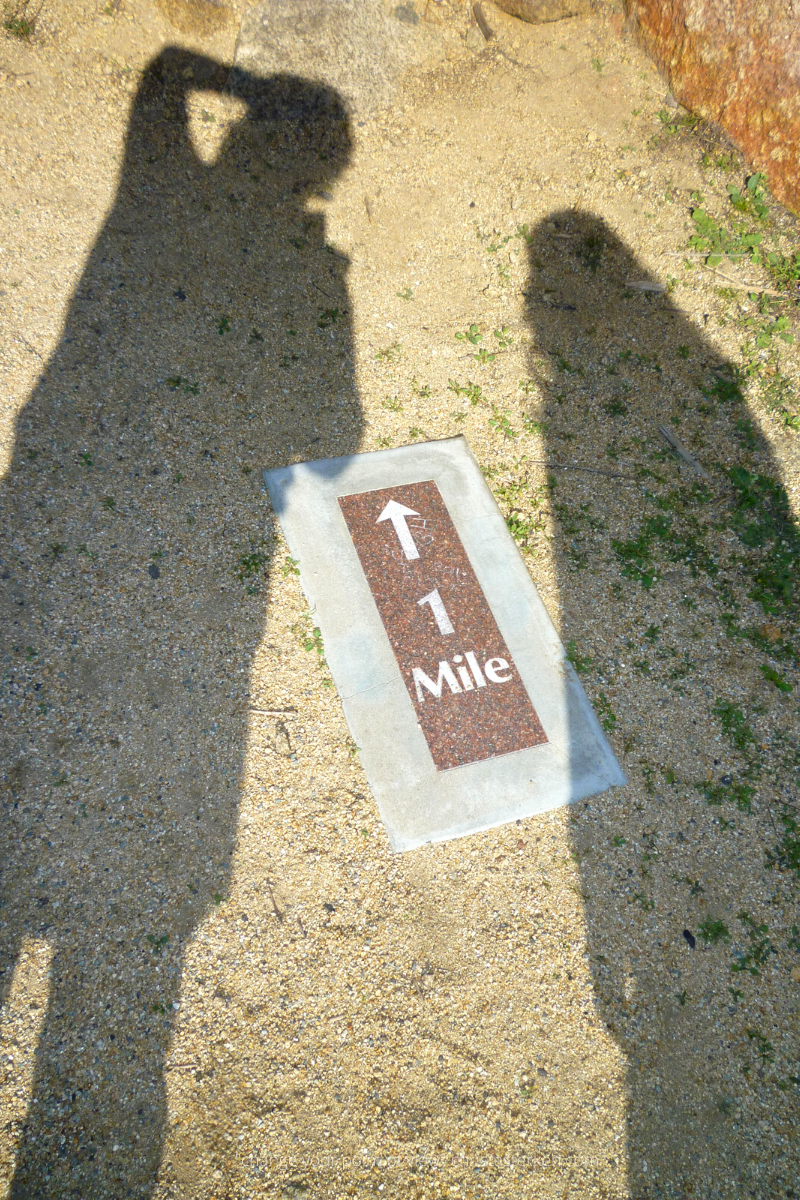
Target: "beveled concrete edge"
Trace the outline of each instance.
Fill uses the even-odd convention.
[[[264,471],[264,479],[292,555],[299,560],[302,588],[321,628],[328,663],[340,694],[346,717],[393,848],[400,851],[486,829],[570,803],[627,782],[503,519],[464,436]],[[435,478],[484,591],[552,743],[437,774],[337,502],[337,496]],[[354,631],[349,619],[355,605],[360,623]],[[537,792],[530,794],[531,774],[537,775]],[[345,686],[350,677],[361,686]]]

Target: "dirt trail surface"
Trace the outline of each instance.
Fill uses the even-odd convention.
[[[179,1],[50,2],[29,43],[7,32],[0,43],[0,202],[2,206],[2,707],[4,834],[0,920],[0,1166],[3,1194],[21,1197],[594,1197],[789,1197],[797,1195],[800,968],[798,781],[798,473],[797,228],[715,135],[665,103],[664,85],[609,12],[531,27],[483,5],[496,37],[488,45],[458,4],[396,5],[398,22],[439,21],[439,63],[407,74],[391,105],[362,118],[319,80],[229,75],[242,8]],[[527,822],[395,857],[361,773],[314,624],[260,482],[264,467],[465,433],[630,779],[628,787]]]

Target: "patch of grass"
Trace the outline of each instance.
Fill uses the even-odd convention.
[[[489,243],[486,247],[488,253],[497,253],[509,243],[516,234],[511,234],[501,237],[499,233],[495,230]]]
[[[567,642],[566,653],[566,657],[578,674],[583,674],[589,671],[594,665],[594,660],[592,657],[582,656],[578,653],[574,640]]]
[[[381,406],[385,409],[395,412],[399,412],[403,410],[403,406],[398,396],[391,398],[386,398],[381,402]]]
[[[528,415],[523,415],[523,426],[526,433],[534,435],[544,436],[549,431],[549,423],[536,419]]]
[[[690,213],[697,232],[689,239],[689,243],[695,251],[704,256],[704,260],[708,266],[719,266],[724,256],[732,261],[740,261],[747,258],[756,263],[761,264],[757,249],[763,243],[763,232],[748,232],[744,226],[732,231],[721,225],[702,208],[696,208]]]
[[[676,110],[664,109],[659,111],[657,115],[662,125],[662,132],[673,136],[683,131],[693,131],[701,121],[700,116],[693,113],[678,114]]]
[[[168,377],[165,381],[172,391],[181,388],[186,394],[197,395],[199,392],[199,385],[183,377],[177,375],[172,377]]]
[[[759,558],[752,568],[751,575],[754,586],[749,596],[759,602],[766,613],[775,614],[794,605],[797,579],[797,564],[800,559],[800,532],[795,524],[787,493],[783,486],[768,476],[752,473],[741,467],[733,467],[728,474],[735,490],[731,525],[746,548],[767,548],[770,553]]]
[[[598,234],[588,234],[575,248],[574,254],[583,261],[585,265],[592,273],[596,273],[600,265],[605,245],[603,240]]]
[[[743,754],[755,740],[755,736],[741,709],[731,702],[718,699],[711,710],[719,720],[723,730],[737,749]]]
[[[375,357],[375,361],[391,363],[397,361],[401,355],[402,351],[400,343],[396,341],[388,346],[376,352]]]
[[[327,308],[320,311],[317,320],[317,327],[324,330],[337,323],[344,315],[343,309],[335,308]]]
[[[453,392],[457,395],[463,395],[467,397],[472,405],[477,406],[484,398],[481,386],[468,381],[465,386],[461,386],[455,380],[450,379],[448,385],[449,390]]]
[[[581,570],[588,566],[588,549],[585,538],[590,531],[599,531],[605,528],[603,520],[592,514],[592,502],[588,501],[577,505],[557,502],[554,507],[563,531],[566,536],[565,551],[575,568]]]
[[[773,1045],[768,1041],[766,1037],[757,1030],[749,1028],[746,1032],[748,1039],[754,1043],[754,1049],[763,1066],[774,1063],[775,1059],[775,1051]]]
[[[598,695],[595,706],[603,728],[606,732],[610,732],[615,729],[617,722],[617,718],[605,693],[601,691]]]
[[[259,576],[268,563],[270,556],[266,551],[252,544],[248,552],[239,555],[235,570],[236,577],[245,587],[247,594],[252,595],[257,594],[260,589]],[[263,541],[259,546],[264,545]]]
[[[766,409],[779,417],[785,427],[800,432],[800,399],[793,381],[781,372],[779,368],[773,365],[758,373],[758,390],[759,398]],[[765,365],[760,362],[759,367]]]
[[[407,302],[413,300],[413,293],[411,288],[407,286],[403,291],[396,293],[397,297]]]
[[[696,785],[699,792],[704,795],[710,805],[720,805],[725,802],[734,802],[740,811],[750,812],[755,789],[744,781],[731,779],[727,782],[715,784],[703,781]]]
[[[285,577],[300,575],[299,560],[295,559],[288,555],[287,554],[281,568],[282,575]]]
[[[783,833],[776,845],[767,853],[766,860],[767,867],[794,873],[800,880],[800,823],[794,810],[786,806],[777,819],[783,827]]]
[[[766,680],[773,683],[778,690],[784,693],[791,693],[793,690],[792,684],[779,672],[767,664],[762,664],[760,670]]]
[[[34,34],[37,20],[41,12],[44,0],[33,12],[30,0],[15,0],[15,2],[5,5],[3,17],[3,27],[8,33],[22,41],[30,41]]]
[[[731,971],[735,973],[748,973],[754,976],[760,976],[761,968],[766,965],[771,954],[777,954],[768,935],[768,927],[765,923],[757,924],[745,911],[738,913],[738,918],[745,928],[751,944],[746,950],[734,952],[734,960],[731,966]]]
[[[518,477],[506,483],[497,485],[493,489],[498,500],[507,511],[506,523],[517,544],[524,549],[531,550],[536,537],[545,527],[544,515],[535,511],[540,505],[545,488],[531,489],[524,478]]]
[[[713,166],[724,172],[729,173],[739,170],[740,166],[739,160],[736,154],[732,152],[722,152],[713,158],[707,153],[704,154],[701,160],[702,165],[707,168]]]
[[[517,544],[526,549],[530,549],[537,535],[544,527],[544,520],[539,516],[523,513],[517,510],[510,513],[506,519],[507,526]]]
[[[734,184],[729,184],[727,188],[730,202],[735,210],[741,213],[753,216],[764,221],[769,219],[769,209],[764,202],[765,194],[765,175],[761,173],[755,173],[746,179],[744,193]]]
[[[478,325],[473,323],[466,332],[457,332],[455,335],[456,340],[468,342],[473,345],[476,345],[483,340],[483,336],[479,331]]]
[[[782,290],[787,290],[797,284],[800,280],[800,251],[792,255],[786,256],[778,252],[768,251],[764,256],[764,264],[777,287]]]
[[[316,651],[320,659],[324,660],[324,650],[321,632],[318,627],[313,627],[311,633],[304,639],[303,646],[306,651]]]
[[[657,572],[653,557],[655,540],[665,538],[670,531],[672,519],[664,515],[659,515],[645,520],[636,537],[629,539],[612,539],[612,548],[623,565],[621,574],[625,577],[636,580],[645,588],[651,588],[657,577]]]
[[[498,409],[494,404],[491,409],[493,414],[489,421],[489,425],[496,431],[502,433],[505,438],[512,439],[516,439],[517,433],[513,428],[510,423],[509,417]]]
[[[770,321],[764,321],[754,317],[750,317],[741,322],[744,328],[750,332],[753,338],[753,344],[756,349],[762,350],[770,347],[775,336],[787,344],[793,344],[794,336],[789,327],[788,319],[785,315],[777,317]],[[735,298],[736,292],[731,298]]]
[[[756,226],[769,226],[769,212],[766,202],[767,193],[764,174],[757,173],[747,178],[743,190],[732,184],[728,186],[728,196],[733,209],[750,221],[733,223],[731,228],[711,217],[703,207],[704,199],[699,193],[692,193],[692,202],[698,206],[691,213],[697,231],[690,239],[690,245],[703,256],[708,266],[717,266],[724,257],[737,261],[748,259],[755,265],[764,267],[780,290],[787,290],[800,280],[800,252],[785,256],[775,242],[772,249],[764,247],[764,229]]]
[[[562,353],[556,353],[556,365],[559,372],[570,374],[574,374],[582,376],[584,372],[582,368],[576,368],[572,366]]]
[[[721,942],[729,942],[731,934],[725,925],[721,920],[716,920],[708,917],[698,926],[698,935],[705,943],[713,945]]]

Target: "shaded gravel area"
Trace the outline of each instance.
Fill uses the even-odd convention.
[[[47,5],[32,42],[0,42],[0,192],[3,232],[1,579],[3,839],[0,927],[0,1178],[9,1197],[615,1197],[790,1197],[796,1195],[800,960],[798,784],[798,378],[794,219],[773,205],[734,207],[728,185],[744,189],[745,168],[715,134],[664,103],[664,87],[610,12],[529,28],[484,5],[497,37],[485,46],[461,4],[436,5],[441,62],[408,75],[391,108],[354,118],[331,89],[306,79],[229,80],[240,8],[123,2]],[[261,484],[262,468],[460,433],[468,438],[631,783],[568,809],[399,857],[390,852],[297,577]],[[705,267],[690,212],[699,208],[734,237],[760,233],[783,268],[736,258]],[[698,465],[670,450],[662,423]]]

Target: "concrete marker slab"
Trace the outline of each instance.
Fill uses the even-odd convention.
[[[324,640],[325,654],[393,849],[402,852],[432,841],[447,840],[570,803],[626,781],[465,438],[457,438],[301,464],[264,472],[265,482],[292,556],[299,562],[301,583]]]

